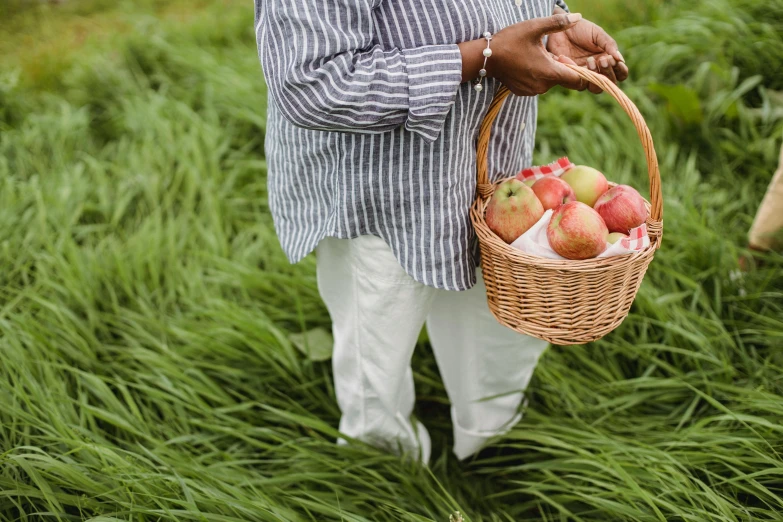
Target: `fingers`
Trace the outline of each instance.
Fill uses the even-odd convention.
[[[624,62],[618,62],[614,69],[617,80],[621,82],[625,81],[629,75],[629,70],[627,66]]]
[[[604,56],[599,57],[597,61],[599,68],[599,72],[616,84],[618,83],[618,81],[614,71],[614,67],[617,62],[610,56]]]
[[[564,55],[555,56],[550,54],[553,59],[562,64],[567,64],[581,66],[585,67],[606,77],[611,81],[616,84],[627,79],[629,75],[629,70],[627,66],[624,62],[616,60],[612,55],[606,54],[595,55],[580,59],[580,64],[569,57]],[[558,83],[572,89],[583,90],[586,88],[592,93],[599,94],[603,92],[601,88],[590,82],[582,81],[576,86],[572,78],[566,76],[565,80],[561,78],[553,79]],[[562,70],[558,73],[562,76]]]
[[[535,40],[539,40],[545,35],[564,31],[570,28],[581,20],[582,16],[578,13],[572,13],[570,14],[558,14],[547,17],[533,19],[525,22],[530,28],[531,34]]]
[[[598,72],[598,65],[596,61],[595,57],[591,56],[586,59],[588,69],[594,72]],[[591,83],[588,87],[589,91],[594,94],[599,94],[603,92],[603,90],[595,84]]]
[[[599,56],[588,57],[585,61],[587,66],[591,71],[600,73],[615,83],[625,81],[629,76],[629,69],[624,62],[618,62],[608,55],[597,55]],[[598,88],[591,85],[590,91],[597,94],[601,92]]]
[[[626,80],[629,75],[629,70],[626,64],[622,62],[618,62],[612,57],[608,55],[600,55],[596,56],[590,56],[583,60],[583,66],[594,72],[604,75],[610,80],[616,83]],[[602,89],[596,85],[588,82],[580,90],[586,88],[591,92],[595,94],[601,93]],[[555,58],[558,62],[576,65],[580,65],[568,56],[561,55]]]
[[[625,61],[622,55],[619,51],[616,41],[601,28],[596,25],[593,35],[594,44],[605,51],[609,55],[614,58],[618,62],[625,62]]]

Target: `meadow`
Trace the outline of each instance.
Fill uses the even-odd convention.
[[[0,520],[183,521],[447,521],[456,510],[468,521],[754,521],[783,519],[783,255],[762,254],[753,270],[738,269],[751,220],[774,170],[783,135],[783,0],[621,1],[572,0],[572,8],[612,29],[633,75],[623,88],[643,112],[656,141],[664,186],[665,238],[627,320],[610,336],[586,346],[548,349],[531,385],[525,420],[474,459],[459,463],[452,455],[448,402],[424,333],[414,359],[419,415],[431,430],[435,454],[426,468],[361,445],[334,446],[338,416],[328,359],[329,317],[317,294],[313,256],[289,266],[277,242],[266,203],[264,141],[266,96],[252,33],[252,3],[242,0],[71,0],[61,4],[8,0],[0,12]],[[576,162],[598,166],[617,180],[645,188],[644,156],[629,120],[609,97],[557,90],[542,96],[536,159],[545,163],[565,153]]]

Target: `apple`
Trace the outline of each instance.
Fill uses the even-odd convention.
[[[563,173],[561,178],[571,186],[575,194],[578,201],[593,207],[597,199],[607,191],[609,187],[605,176],[597,170],[587,166],[576,166]]]
[[[532,188],[532,187],[538,180],[537,181],[534,177],[533,179],[525,180],[523,181],[525,185],[526,185]]]
[[[512,243],[521,236],[537,222],[541,219],[544,213],[543,206],[536,196],[532,189],[517,179],[509,179],[498,186],[488,204],[486,212],[486,222],[491,230],[507,243]]]
[[[547,229],[547,238],[553,250],[565,259],[578,260],[593,258],[602,253],[607,247],[608,230],[601,216],[594,209],[583,203],[575,201],[563,204],[555,210]]]
[[[594,207],[604,220],[609,231],[626,233],[630,230],[643,224],[647,217],[647,210],[644,199],[634,188],[626,185],[619,185],[610,189],[597,200]]]
[[[566,182],[555,176],[548,176],[538,180],[531,188],[541,202],[545,210],[554,209],[564,203],[577,200],[572,188]]]
[[[613,232],[608,235],[608,239],[607,240],[610,244],[614,244],[623,239],[624,238],[629,238],[628,234],[621,233],[619,232]]]

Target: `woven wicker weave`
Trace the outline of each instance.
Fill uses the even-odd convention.
[[[560,345],[581,344],[599,339],[616,328],[627,316],[648,266],[660,244],[662,236],[662,200],[659,169],[651,135],[643,118],[636,107],[619,88],[606,78],[583,68],[568,65],[584,79],[600,87],[618,101],[635,125],[646,155],[651,196],[649,205],[650,213],[647,224],[651,245],[641,252],[614,257],[583,260],[552,260],[530,255],[512,248],[491,231],[485,221],[486,206],[499,182],[490,185],[488,176],[487,155],[492,126],[509,92],[504,86],[498,90],[481,126],[477,147],[477,197],[469,212],[479,240],[483,275],[490,309],[500,323],[514,330]]]

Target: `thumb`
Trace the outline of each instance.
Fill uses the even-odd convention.
[[[578,66],[579,65],[570,58],[570,57],[564,55],[560,55],[556,57],[555,57],[559,62],[576,66]]]
[[[541,18],[536,18],[529,21],[531,25],[531,32],[537,39],[547,34],[565,31],[571,27],[582,19],[582,15],[578,13],[567,14],[563,13]]]
[[[616,41],[604,31],[600,29],[594,38],[595,43],[607,53],[614,57],[619,62],[625,62],[625,60],[618,48]]]

